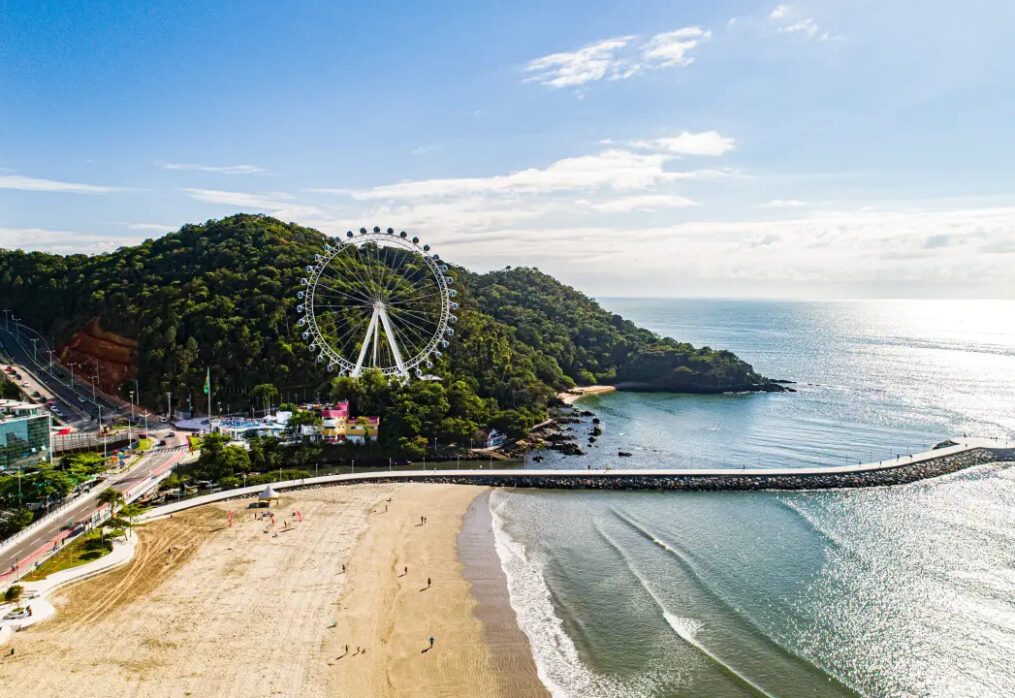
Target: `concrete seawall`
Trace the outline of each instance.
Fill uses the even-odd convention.
[[[900,485],[937,477],[982,464],[1015,460],[1015,444],[1005,444],[983,439],[967,439],[950,446],[881,463],[851,466],[785,469],[745,469],[573,470],[536,470],[532,469],[380,471],[326,476],[272,483],[272,487],[281,492],[315,487],[398,482],[482,485],[494,487],[560,489],[703,491],[831,489]],[[265,488],[261,485],[223,491],[157,507],[141,517],[142,522],[208,503],[255,496]]]

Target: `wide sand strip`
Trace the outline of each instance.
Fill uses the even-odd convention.
[[[245,500],[201,507],[143,527],[135,560],[126,566],[68,588],[56,599],[57,617],[15,636],[15,656],[0,657],[0,696],[250,696],[527,695],[539,680],[525,671],[506,677],[502,662],[492,662],[468,583],[462,577],[455,544],[463,514],[480,488],[417,484],[413,485],[363,485],[305,491],[283,496],[274,523],[255,518]],[[233,527],[228,526],[227,510],[234,511]],[[434,635],[434,649],[423,653]]]
[[[330,689],[333,695],[366,696],[502,696],[545,695],[526,647],[519,648],[529,663],[496,661],[484,640],[483,627],[476,614],[476,602],[463,575],[457,548],[459,530],[470,502],[486,488],[443,485],[412,485],[397,489],[390,502],[383,503],[355,551],[350,587],[343,600],[339,625],[326,644],[332,669]],[[514,617],[509,606],[501,611]],[[519,665],[532,670],[511,670]]]

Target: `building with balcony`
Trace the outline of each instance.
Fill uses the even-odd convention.
[[[51,422],[49,413],[34,404],[10,400],[0,400],[0,472],[15,470],[36,465],[50,459],[52,445],[51,436]]]

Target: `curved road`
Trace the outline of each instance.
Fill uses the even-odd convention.
[[[125,498],[136,496],[145,489],[144,485],[176,464],[187,452],[187,443],[184,436],[178,435],[167,441],[166,446],[145,454],[132,466],[124,472],[110,477],[73,507],[43,519],[45,523],[12,545],[0,548],[0,586],[27,571],[42,557],[69,536],[70,531],[65,529],[68,522],[77,523],[91,518],[102,507],[97,500],[98,494],[109,486],[125,494]]]

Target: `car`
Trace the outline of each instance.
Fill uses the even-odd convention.
[[[24,388],[28,388],[29,386],[30,385],[26,382],[22,382],[20,385]]]
[[[83,396],[79,396],[78,401],[83,404],[87,401],[86,400]]]

